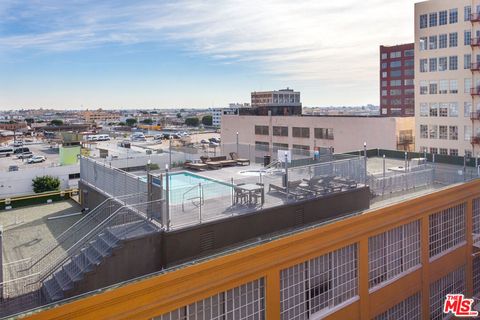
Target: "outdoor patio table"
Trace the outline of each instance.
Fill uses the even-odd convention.
[[[255,184],[245,184],[243,185],[239,185],[238,188],[248,192],[248,203],[251,204],[253,203],[253,194],[257,192],[257,191],[261,191],[261,203],[263,206],[264,202],[264,193],[263,186]]]

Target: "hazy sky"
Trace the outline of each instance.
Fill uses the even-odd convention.
[[[25,107],[86,108],[107,107],[197,107],[224,106],[231,102],[250,102],[250,92],[288,87],[301,91],[303,104],[307,106],[378,104],[378,64],[379,46],[413,42],[414,0],[339,0],[335,1],[317,0],[263,0],[259,1],[241,0],[106,1],[92,0],[0,0],[0,108]]]

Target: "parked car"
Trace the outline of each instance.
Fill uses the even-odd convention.
[[[26,153],[30,152],[29,148],[25,147],[18,147],[14,149],[14,154],[19,154]]]
[[[214,147],[219,147],[219,143],[214,142],[210,142],[209,145],[209,147],[213,148]]]
[[[211,142],[218,143],[220,143],[220,140],[214,137],[207,139]]]
[[[23,141],[18,141],[20,142],[15,142],[10,145],[15,148],[23,146]]]
[[[8,171],[10,172],[14,171],[18,171],[19,169],[20,168],[16,165],[10,165]]]
[[[200,143],[203,144],[209,144],[209,141],[208,141],[204,139],[202,139]]]
[[[25,152],[18,155],[17,158],[20,159],[28,159],[32,157],[33,157],[33,153],[29,151],[30,152]]]
[[[37,155],[35,156],[30,157],[27,161],[29,164],[34,163],[40,163],[46,161],[46,157],[44,156]]]
[[[164,134],[157,134],[154,136],[154,140],[160,140],[164,139]]]

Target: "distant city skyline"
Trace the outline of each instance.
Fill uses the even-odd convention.
[[[274,90],[289,87],[301,92],[303,106],[325,106],[378,104],[378,64],[379,46],[413,42],[413,0],[382,1],[372,0],[367,2],[346,0],[329,3],[317,1],[292,2],[288,1],[211,1],[204,3],[193,1],[137,1],[128,5],[117,1],[86,1],[71,3],[61,1],[23,2],[5,0],[0,2],[0,108],[4,110],[14,108],[94,109],[99,108],[196,107],[200,108],[226,106],[231,102],[250,102],[250,91]]]

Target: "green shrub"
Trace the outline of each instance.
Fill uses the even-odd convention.
[[[35,177],[32,181],[32,185],[34,193],[40,193],[59,190],[60,185],[60,181],[59,178],[47,175],[45,176]]]

